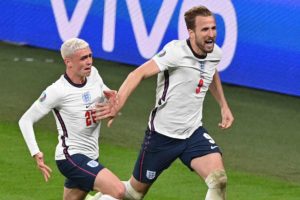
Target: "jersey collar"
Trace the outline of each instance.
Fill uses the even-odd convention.
[[[199,59],[204,59],[207,57],[207,53],[204,57],[204,55],[200,55],[195,52],[192,48],[190,41],[190,39],[187,39],[186,41],[188,46],[192,52],[195,57]]]
[[[87,82],[87,77],[84,82],[80,84],[77,84],[73,82],[72,81],[68,76],[65,72],[64,77],[72,86],[76,87],[81,88],[85,86]]]

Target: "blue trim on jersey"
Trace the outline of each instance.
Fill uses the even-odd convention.
[[[159,105],[161,105],[161,102],[162,100],[165,101],[167,93],[169,86],[169,73],[167,69],[165,72],[164,70],[164,79],[165,77],[164,86],[164,90],[161,98],[159,99],[158,104]],[[152,110],[151,114],[151,118],[150,122],[151,126],[150,129],[151,131],[155,131],[154,122],[154,120],[157,110],[158,107],[156,107]]]
[[[150,126],[151,124],[150,130],[156,131],[155,130],[154,123],[154,119],[157,111],[157,107],[156,107],[152,110],[151,115]]]
[[[169,73],[167,69],[166,71],[164,71],[165,82],[164,83],[164,89],[163,94],[158,103],[160,106],[161,104],[161,100],[165,101],[166,95],[168,90],[169,84]]]
[[[63,149],[64,147],[63,152],[64,154],[67,159],[70,158],[70,154],[68,152],[68,146],[66,144],[65,138],[69,136],[68,135],[66,127],[62,118],[58,110],[54,108],[55,109],[53,109],[59,121],[63,131],[63,136],[61,136],[62,143]]]

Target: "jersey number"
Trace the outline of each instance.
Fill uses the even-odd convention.
[[[203,135],[211,144],[215,144],[215,142],[209,134],[205,133]]]
[[[86,121],[86,126],[89,126],[93,124],[91,123],[96,123],[95,117],[94,117],[91,115],[95,113],[95,111],[86,111],[85,115]]]
[[[201,78],[199,81],[199,82],[196,89],[196,94],[199,94],[201,91],[201,89],[204,83],[203,79]]]

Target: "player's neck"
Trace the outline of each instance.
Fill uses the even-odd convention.
[[[86,81],[86,77],[84,76],[79,76],[74,73],[71,72],[67,70],[66,73],[67,76],[72,83],[77,84],[84,84]]]
[[[202,57],[205,57],[206,55],[206,53],[205,53],[199,48],[198,47],[196,44],[197,43],[191,42],[191,45],[194,52],[198,55]]]
[[[195,57],[202,59],[204,59],[207,55],[207,53],[205,53],[197,46],[196,42],[191,40],[190,38],[189,40],[188,38],[187,43]]]

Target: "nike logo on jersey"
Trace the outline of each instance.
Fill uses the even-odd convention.
[[[214,149],[218,147],[219,146],[211,146],[210,148],[213,150]]]
[[[86,109],[94,109],[95,107],[95,103],[89,103],[91,104],[87,104],[85,105]]]

